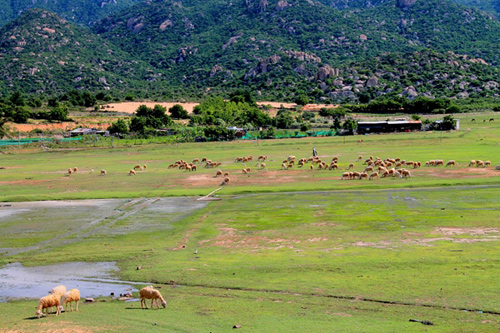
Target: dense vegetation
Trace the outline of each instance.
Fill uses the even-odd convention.
[[[392,96],[402,95],[412,99],[421,96],[433,98],[498,98],[498,39],[500,35],[500,23],[490,15],[446,1],[422,0],[414,2],[382,1],[369,4],[350,2],[351,7],[340,10],[330,1],[317,2],[297,0],[291,1],[231,2],[216,0],[202,2],[185,0],[181,2],[167,0],[142,3],[107,17],[93,26],[91,31],[77,27],[50,12],[39,10],[29,10],[0,30],[0,75],[5,79],[0,82],[0,92],[7,94],[17,91],[50,95],[64,93],[75,89],[91,91],[109,99],[174,99],[179,97],[200,100],[206,95],[226,95],[243,86],[256,92],[259,100],[280,100],[301,103],[305,101],[333,103],[356,102],[366,103],[381,95]]]

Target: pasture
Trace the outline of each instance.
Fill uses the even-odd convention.
[[[80,305],[80,311],[33,320],[37,298],[0,303],[0,329],[4,331],[103,330],[231,331],[236,324],[244,331],[425,331],[498,331],[500,307],[498,303],[500,220],[500,172],[493,168],[500,163],[500,125],[477,117],[475,122],[462,120],[460,132],[429,132],[364,136],[361,144],[356,137],[309,138],[281,140],[164,145],[154,144],[91,149],[70,148],[45,151],[11,148],[0,155],[0,190],[2,194],[0,208],[0,263],[19,262],[30,266],[66,262],[116,261],[120,269],[119,278],[125,281],[140,281],[157,286],[167,301],[167,308],[160,310],[140,310],[140,302],[125,302],[105,296],[92,303]],[[352,162],[358,171],[364,168],[363,161],[357,161],[359,155],[389,157],[424,162],[431,159],[456,160],[459,166],[410,169],[412,177],[407,179],[341,180],[340,176]],[[334,155],[339,157],[339,170],[311,170],[308,165],[281,171],[281,162],[289,156],[309,157],[313,146],[328,163]],[[192,172],[167,167],[176,160],[190,161],[203,157],[222,162],[221,167],[209,170],[201,165]],[[25,201],[91,199],[104,199],[108,204],[64,208]],[[248,175],[241,172],[243,164],[234,162],[236,157],[254,155],[254,161],[245,164],[253,170]],[[200,202],[194,199],[219,188],[220,201]],[[493,165],[485,168],[467,167],[471,159],[491,160]],[[214,177],[219,168],[228,173],[232,181],[220,187],[222,179]],[[148,167],[134,176],[126,175],[137,163]],[[268,155],[265,168],[258,170],[256,159],[260,155]],[[78,172],[68,175],[67,168],[78,167]],[[433,322],[431,327],[409,319]],[[177,212],[168,211],[169,206],[180,206]],[[99,175],[100,169],[106,169],[107,175]]]

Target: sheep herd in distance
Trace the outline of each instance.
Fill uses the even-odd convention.
[[[341,174],[340,180],[361,180],[363,179],[372,180],[376,178],[410,178],[414,176],[410,170],[422,167],[422,163],[418,161],[405,160],[400,158],[387,158],[383,159],[371,156],[365,159],[360,155],[355,162],[345,162],[347,171]],[[333,156],[330,162],[325,162],[331,158],[327,156],[314,156],[301,158],[291,155],[281,162],[281,166],[276,168],[276,170],[289,170],[305,168],[312,171],[317,170],[341,170],[340,164],[338,156]],[[240,171],[236,171],[232,174],[250,175],[252,171],[262,171],[267,172],[269,162],[275,162],[275,160],[269,160],[268,155],[259,155],[254,165],[254,155],[235,157],[234,163],[240,163],[243,167]],[[189,162],[182,160],[176,161],[168,165],[167,169],[175,169],[193,172],[203,168],[208,169],[222,167],[222,162],[218,162],[205,158],[196,158]],[[459,166],[459,163],[454,160],[450,160],[445,163],[442,159],[426,161],[423,165],[426,167],[437,167],[441,166],[448,167]],[[222,177],[223,180],[220,186],[230,184],[230,172],[218,169],[213,178],[217,178]],[[128,176],[135,176],[139,172],[147,171],[147,164],[137,164],[126,173]],[[467,167],[486,167],[491,166],[491,161],[475,160],[471,160]],[[68,168],[68,176],[78,172],[78,167]],[[107,174],[107,170],[101,169],[100,173],[101,177]],[[356,164],[362,167],[359,171],[355,171]],[[94,169],[90,169],[89,173],[94,174]],[[249,166],[251,162],[255,169]]]

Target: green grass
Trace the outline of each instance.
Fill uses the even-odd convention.
[[[168,302],[167,310],[139,311],[140,303],[125,303],[104,298],[93,304],[82,304],[79,312],[31,321],[36,301],[26,300],[0,304],[0,330],[43,331],[75,327],[82,330],[129,331],[230,331],[235,324],[242,324],[242,330],[263,331],[420,331],[428,329],[447,332],[497,331],[500,309],[498,302],[500,217],[499,178],[492,169],[467,168],[469,159],[493,160],[497,156],[499,131],[495,124],[478,122],[468,130],[446,133],[418,133],[364,137],[363,145],[349,138],[323,138],[258,142],[190,144],[175,146],[152,145],[128,148],[26,153],[12,150],[1,156],[0,184],[5,201],[16,199],[23,200],[90,198],[125,198],[99,205],[79,201],[77,206],[47,206],[31,203],[17,203],[28,210],[2,217],[0,225],[0,248],[14,250],[1,254],[0,263],[21,262],[25,265],[42,265],[60,262],[87,261],[116,261],[120,268],[119,279],[159,284]],[[422,168],[414,171],[415,177],[406,180],[340,181],[341,171],[277,171],[282,159],[289,155],[308,156],[313,144],[321,155],[339,155],[343,164],[356,159],[358,155],[391,156],[423,161],[437,158],[458,160],[461,166],[454,168]],[[185,198],[186,207],[176,212],[168,211],[169,204],[155,197],[165,196],[207,194],[219,184],[185,184],[188,176],[213,175],[213,169],[191,174],[165,168],[172,161],[205,156],[228,163],[223,170],[240,170],[242,165],[231,162],[235,156],[268,154],[273,161],[267,161],[269,172],[255,172],[250,177],[255,183],[243,182],[249,176],[237,175],[220,193],[221,200],[191,209],[193,198]],[[106,178],[82,172],[67,178],[63,170],[72,166],[109,170]],[[138,162],[148,164],[148,169],[132,178],[123,174]],[[30,184],[6,184],[31,177],[37,181]],[[434,326],[411,323],[409,319],[430,320]],[[173,280],[177,288],[168,285]]]

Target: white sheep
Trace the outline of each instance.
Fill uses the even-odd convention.
[[[50,294],[41,298],[40,299],[37,308],[36,314],[38,319],[39,318],[43,315],[43,311],[45,308],[45,312],[47,316],[48,314],[48,309],[55,306],[56,308],[56,315],[57,317],[60,313],[60,295],[58,294]]]
[[[53,288],[53,289],[49,291],[49,294],[59,295],[59,298],[62,297],[63,294],[66,293],[67,290],[65,286],[63,285],[59,285]]]
[[[151,309],[153,306],[153,304],[156,304],[159,309],[159,304],[158,304],[160,300],[163,307],[164,309],[166,306],[166,302],[163,298],[159,291],[153,288],[153,286],[148,286],[143,288],[142,288],[139,293],[140,293],[141,303],[141,308],[144,308],[145,305],[146,309],[147,309],[146,299],[151,299]]]
[[[80,291],[77,289],[71,289],[71,290],[67,292],[62,295],[60,303],[61,303],[60,307],[59,307],[61,311],[63,310],[63,306],[64,306],[68,303],[69,303],[71,311],[73,311],[73,306],[72,302],[76,302],[76,311],[78,311],[78,306],[80,298]]]

